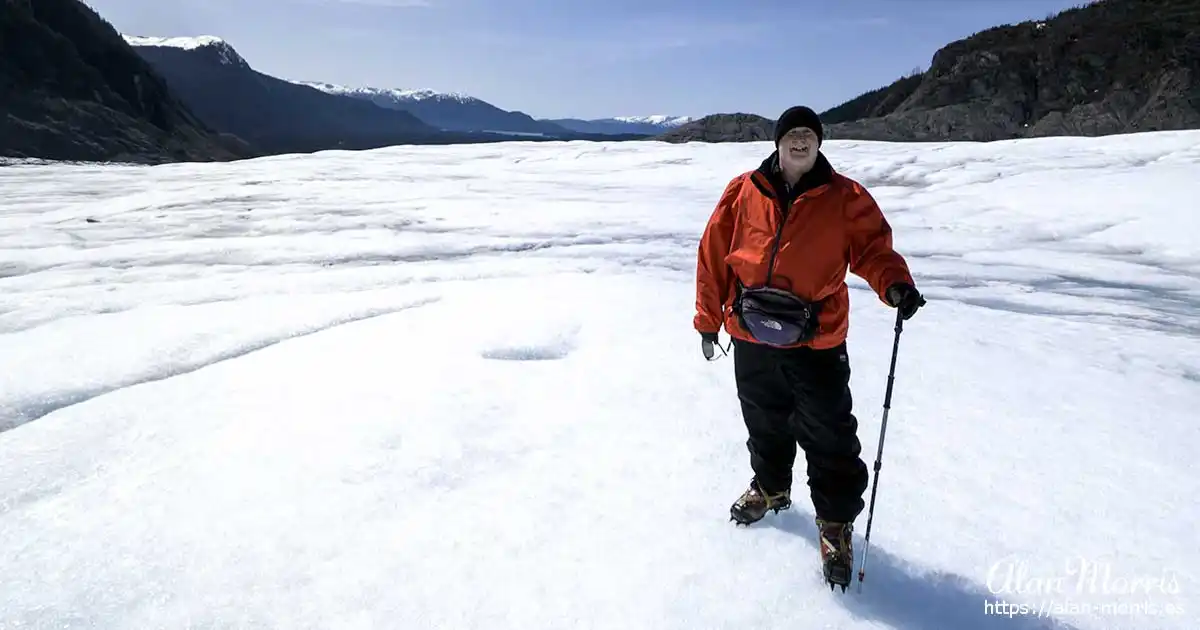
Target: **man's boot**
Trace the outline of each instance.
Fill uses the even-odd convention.
[[[772,494],[763,493],[756,479],[752,480],[748,488],[730,508],[731,519],[741,525],[748,525],[762,519],[768,511],[778,512],[787,509],[791,506],[790,491],[786,490]]]
[[[831,522],[816,518],[816,523],[819,533],[820,549],[824,576],[832,589],[839,584],[844,592],[850,583],[853,571],[852,523]]]

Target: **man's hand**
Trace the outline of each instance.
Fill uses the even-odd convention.
[[[887,301],[893,307],[899,309],[902,319],[907,320],[911,318],[919,308],[925,305],[926,301],[916,288],[906,283],[896,283],[889,287],[886,292]]]
[[[702,343],[702,351],[706,360],[710,361],[714,360],[715,354],[714,346],[720,348],[718,333],[712,332],[701,333]],[[726,351],[722,348],[723,355]]]

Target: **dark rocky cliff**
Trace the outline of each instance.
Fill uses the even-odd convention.
[[[117,161],[152,163],[185,160],[224,160],[243,156],[244,146],[235,138],[221,137],[201,122],[170,90],[164,80],[141,58],[107,22],[78,0],[0,0],[0,156],[60,160]]]

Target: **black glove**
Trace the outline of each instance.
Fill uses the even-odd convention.
[[[888,303],[899,310],[902,319],[907,320],[911,318],[919,308],[925,305],[926,301],[916,288],[906,283],[897,283],[890,286],[885,293]]]
[[[718,333],[714,332],[701,332],[702,344],[702,351],[705,359],[710,361],[714,360],[715,355],[714,346],[720,347],[718,336]],[[722,348],[723,355],[725,352],[724,348]]]

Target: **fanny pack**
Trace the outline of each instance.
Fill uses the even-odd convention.
[[[775,347],[792,346],[812,340],[817,334],[819,326],[820,303],[808,302],[789,292],[771,287],[747,289],[739,284],[739,292],[732,308],[742,326],[759,342]]]

